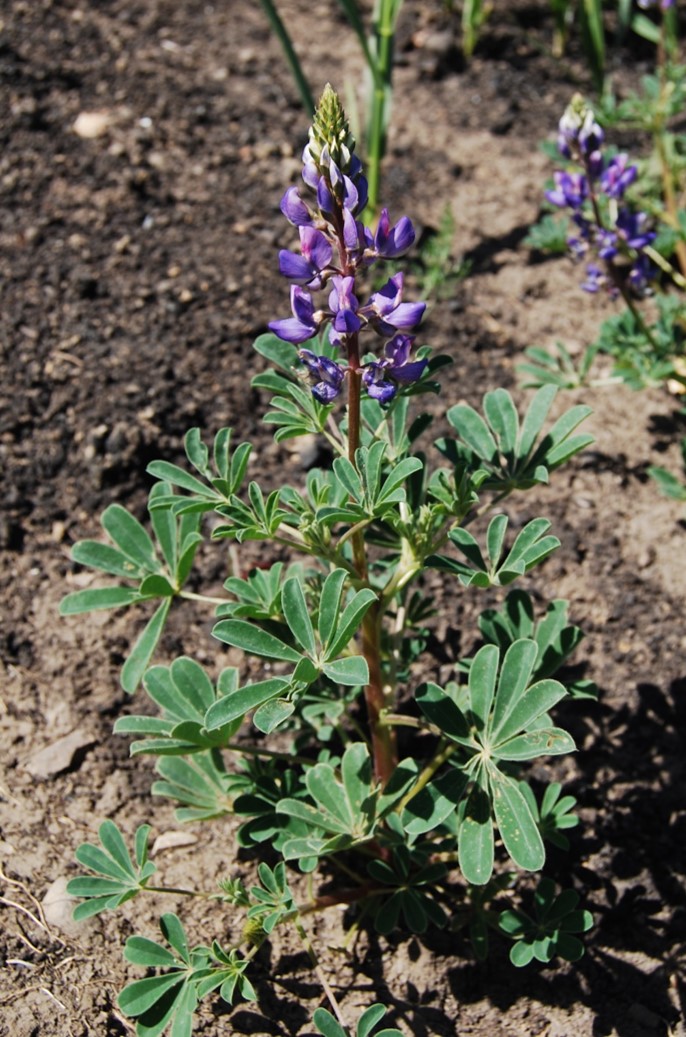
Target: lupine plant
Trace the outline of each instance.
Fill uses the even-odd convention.
[[[548,424],[555,389],[547,385],[533,396],[522,418],[505,389],[486,392],[482,414],[465,403],[450,407],[433,465],[420,441],[432,419],[411,406],[423,393],[437,393],[444,360],[415,341],[425,304],[406,300],[403,277],[392,273],[377,290],[364,290],[367,271],[406,252],[415,236],[408,217],[393,222],[384,209],[374,230],[363,223],[367,185],[339,99],[328,86],[317,109],[303,158],[303,187],[288,187],[280,208],[299,236],[299,249],[280,252],[279,270],[291,283],[291,316],[275,318],[254,345],[269,366],[252,383],[272,396],[266,418],[278,442],[309,434],[321,437],[333,460],[292,485],[263,488],[248,477],[250,446],[223,429],[209,451],[196,429],[185,438],[190,470],[165,461],[152,462],[149,510],[153,535],[123,507],[112,505],[101,520],[111,542],[84,541],[74,546],[73,558],[119,579],[113,586],[79,591],[63,600],[62,613],[159,602],[125,665],[121,682],[130,693],[141,683],[158,710],[119,717],[114,732],[132,737],[131,754],[157,757],[154,794],[174,801],[181,822],[230,819],[223,833],[227,872],[216,890],[171,889],[155,881],[156,867],[148,852],[149,825],[137,829],[132,852],[113,820],[103,821],[97,842],[81,845],[76,856],[86,873],[69,883],[81,919],[143,895],[185,894],[216,901],[218,938],[192,946],[176,913],[161,914],[161,942],[136,934],[125,945],[126,960],[150,971],[124,988],[118,1003],[144,1037],[188,1035],[199,1003],[213,991],[230,1004],[258,997],[251,961],[274,932],[288,929],[303,943],[330,1005],[314,1012],[313,1025],[325,1037],[370,1037],[387,1012],[375,1002],[356,1021],[346,1018],[307,931],[310,915],[341,904],[356,927],[366,923],[382,935],[447,926],[468,931],[476,958],[485,957],[493,930],[513,941],[513,964],[581,956],[580,934],[592,925],[573,890],[557,892],[552,878],[525,883],[522,905],[513,887],[516,872],[537,873],[545,866],[547,841],[564,848],[577,817],[546,761],[574,750],[573,737],[551,717],[560,702],[582,705],[594,696],[589,681],[564,682],[559,672],[582,636],[559,599],[540,612],[525,589],[509,589],[560,546],[544,517],[511,526],[502,504],[511,494],[536,487],[592,440],[576,430],[589,410],[579,404]],[[470,651],[443,683],[426,651],[432,615],[460,593],[477,594],[479,588],[502,588],[482,615]],[[152,661],[169,608],[190,597],[215,610],[216,678],[188,654],[167,663]],[[219,600],[186,589],[205,519],[211,519],[211,540],[232,545],[244,571],[230,572]],[[227,846],[231,837],[258,862],[252,882],[244,882]],[[426,570],[446,576],[446,603],[424,587]],[[223,666],[224,645],[244,651],[246,667]],[[260,564],[250,568],[250,541],[260,545]],[[399,1030],[385,1029],[376,1037],[401,1037]],[[532,784],[528,763],[540,761]]]
[[[613,300],[621,300],[625,309],[602,324],[597,342],[591,345],[576,367],[563,345],[556,357],[537,347],[526,350],[530,362],[520,366],[532,386],[550,383],[569,387],[587,381],[592,361],[600,351],[614,358],[613,380],[622,380],[636,388],[647,385],[659,385],[669,380],[684,383],[683,353],[686,330],[686,304],[683,297],[686,279],[666,255],[679,254],[685,231],[669,210],[663,215],[640,193],[639,166],[625,153],[604,148],[605,135],[590,105],[579,95],[575,96],[560,120],[557,145],[559,154],[566,160],[566,167],[554,173],[554,186],[545,193],[548,203],[566,213],[572,231],[566,238],[566,246],[573,259],[585,265],[585,276],[579,287],[589,293],[606,292]]]

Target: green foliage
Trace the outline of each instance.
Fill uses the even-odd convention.
[[[570,962],[576,961],[583,955],[583,945],[577,934],[588,931],[593,925],[592,915],[587,911],[577,909],[579,898],[574,890],[565,890],[556,896],[554,883],[545,877],[540,882],[534,897],[534,919],[521,910],[509,910],[502,913],[499,922],[501,930],[515,941],[510,953],[511,962],[518,967],[525,966],[535,959],[543,963],[549,963],[556,955]]]
[[[90,872],[69,884],[82,918],[144,893],[200,896],[233,914],[221,927],[236,934],[233,945],[190,945],[177,915],[162,915],[163,944],[138,935],[127,942],[126,958],[149,972],[123,989],[119,1003],[142,1037],[190,1035],[197,1006],[213,991],[229,1002],[256,997],[247,974],[249,962],[278,926],[293,928],[321,978],[322,972],[303,919],[331,904],[342,905],[386,935],[398,927],[420,934],[451,919],[468,928],[476,957],[483,960],[498,920],[494,901],[513,885],[512,868],[539,872],[545,861],[545,841],[564,847],[575,801],[554,780],[535,794],[528,781],[531,762],[574,751],[574,741],[550,715],[562,699],[593,697],[591,682],[560,680],[581,635],[558,599],[537,617],[530,596],[518,588],[479,618],[480,648],[456,666],[457,678],[443,687],[431,680],[433,661],[422,658],[432,636],[431,619],[440,606],[427,567],[452,575],[453,590],[510,587],[560,546],[545,517],[511,525],[503,503],[512,494],[548,482],[551,474],[592,440],[577,430],[589,409],[576,405],[549,422],[556,386],[546,384],[534,394],[521,417],[508,391],[486,392],[481,412],[463,403],[447,410],[451,432],[429,447],[421,442],[433,416],[413,413],[411,396],[438,390],[437,373],[446,361],[420,348],[425,373],[383,406],[374,398],[359,399],[360,369],[350,363],[348,408],[319,404],[296,371],[297,349],[271,335],[262,335],[255,347],[270,367],[252,382],[272,399],[266,420],[278,441],[316,433],[334,455],[330,466],[270,487],[247,475],[250,447],[222,429],[209,449],[195,429],[184,440],[188,469],[162,460],[149,464],[151,533],[119,504],[106,510],[102,523],[111,543],[88,541],[74,547],[74,559],[117,578],[115,585],[66,597],[64,614],[160,599],[160,604],[124,667],[123,684],[131,692],[140,681],[155,710],[118,717],[114,731],[132,737],[131,754],[156,757],[153,794],[173,800],[179,822],[213,820],[228,865],[218,887],[206,892],[150,884],[146,825],[137,831],[133,858],[112,821],[100,827],[101,845],[82,845],[76,858]],[[586,918],[564,893],[557,899],[541,884],[535,922],[513,908],[500,924],[516,941],[512,960],[555,953],[577,958]],[[172,600],[189,598],[208,607],[219,661],[204,668],[188,654],[156,666],[151,659]],[[185,589],[194,555],[205,532],[210,542],[229,541],[231,566],[220,597]],[[381,0],[375,11],[375,41],[368,45],[376,89],[383,91],[399,0]],[[350,138],[341,108],[328,91],[329,107],[316,124],[316,144],[344,153]],[[324,980],[334,1013],[318,1008],[313,1022],[322,1037],[349,1037],[332,992]],[[357,1021],[355,1037],[399,1037],[394,1029],[381,1029],[384,1006],[372,1005]],[[232,870],[237,848],[257,866],[254,885]],[[449,254],[439,245],[426,270],[439,284]],[[353,0],[340,2],[362,40],[364,24]],[[473,4],[474,27],[486,9]],[[322,357],[335,353],[322,335]],[[309,877],[291,885],[296,869]],[[352,362],[359,343],[348,342]],[[379,96],[374,118],[385,110]]]
[[[380,1031],[375,1030],[385,1015],[387,1010],[383,1004],[375,1003],[365,1010],[360,1017],[355,1028],[355,1037],[403,1037],[402,1032],[394,1028],[385,1028]],[[313,1016],[313,1023],[318,1033],[324,1037],[351,1037],[348,1029],[336,1020],[334,1016],[325,1008],[317,1008]]]
[[[476,540],[465,528],[454,529],[448,536],[467,559],[468,564],[438,555],[429,557],[425,563],[444,571],[456,573],[463,585],[485,587],[507,585],[542,561],[561,544],[557,537],[546,535],[551,525],[549,521],[541,518],[530,521],[518,534],[509,552],[503,557],[504,540],[508,522],[507,516],[502,514],[494,517],[489,524],[486,536],[488,563],[485,559]]]
[[[464,781],[454,780],[452,788],[437,790],[433,803],[419,796],[406,807],[404,818],[413,834],[433,827],[444,812],[459,805],[468,782],[470,788],[459,827],[458,848],[461,871],[469,882],[479,886],[490,880],[494,865],[494,821],[511,861],[525,870],[540,870],[546,857],[537,822],[517,782],[510,775],[509,763],[528,761],[541,756],[567,753],[576,749],[569,734],[553,726],[547,712],[567,694],[563,685],[552,679],[537,680],[533,677],[539,649],[535,641],[523,638],[511,644],[503,656],[496,645],[484,645],[471,662],[466,695],[452,696],[434,684],[428,683],[417,692],[417,702],[423,713],[459,751],[458,758]]]
[[[72,549],[72,560],[105,573],[137,582],[137,588],[120,584],[74,592],[66,596],[60,604],[60,615],[69,616],[100,609],[117,608],[161,598],[161,603],[136,641],[122,672],[122,686],[129,694],[135,691],[153,655],[166,620],[172,599],[180,592],[189,575],[197,548],[202,539],[198,531],[199,517],[192,514],[174,515],[170,507],[160,503],[173,498],[171,484],[159,483],[152,488],[148,504],[155,537],[154,541],[139,521],[122,506],[115,504],[109,506],[102,515],[103,527],[113,545],[87,540],[77,542]]]
[[[131,963],[147,969],[166,969],[162,973],[132,982],[123,989],[118,999],[120,1009],[127,1015],[136,1019],[137,1037],[159,1037],[168,1026],[170,1037],[189,1037],[192,1031],[194,1014],[201,999],[218,987],[222,998],[231,1005],[237,996],[253,1001],[258,999],[245,971],[250,961],[240,957],[235,950],[227,952],[215,941],[211,948],[200,946],[189,949],[183,925],[175,914],[167,913],[160,918],[161,931],[169,948],[144,937],[132,936],[127,941],[123,955]]]
[[[660,492],[665,496],[671,499],[683,502],[686,501],[686,483],[663,467],[653,466],[648,468],[648,474],[656,483]],[[686,438],[681,441],[681,451],[684,471],[686,471]]]
[[[105,910],[111,910],[131,899],[144,890],[157,867],[148,860],[148,839],[150,825],[140,825],[135,836],[135,863],[131,857],[119,829],[113,821],[107,820],[100,825],[99,832],[101,847],[85,842],[76,851],[76,860],[91,872],[93,876],[81,876],[71,880],[66,888],[69,895],[83,899],[84,903],[77,906],[74,911],[74,920],[82,920]]]
[[[568,224],[567,218],[557,212],[544,214],[537,223],[532,225],[523,243],[528,248],[550,254],[565,254],[567,250]]]
[[[456,439],[442,439],[437,442],[438,448],[456,467],[466,465],[479,475],[479,488],[503,492],[528,488],[539,483],[548,483],[550,471],[558,467],[592,442],[592,437],[586,434],[572,435],[578,426],[590,412],[590,408],[580,405],[573,406],[557,420],[545,435],[540,436],[555,395],[554,386],[543,386],[533,397],[521,425],[511,395],[503,388],[487,393],[483,398],[484,417],[466,403],[449,408],[446,416],[458,435]]]
[[[418,292],[421,298],[440,301],[450,297],[455,291],[457,287],[469,274],[471,267],[469,262],[457,261],[453,256],[455,224],[452,208],[448,205],[444,210],[437,228],[425,233],[420,243],[418,258],[411,263],[411,268],[417,280]]]

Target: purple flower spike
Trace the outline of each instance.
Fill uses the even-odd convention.
[[[289,187],[285,193],[282,199],[280,206],[281,211],[288,221],[292,224],[299,227],[311,225],[312,219],[308,207],[301,199],[296,187]]]
[[[638,170],[636,165],[628,165],[628,156],[625,152],[615,156],[609,163],[601,177],[601,188],[610,198],[617,199],[622,198],[625,191],[637,178]]]
[[[310,294],[300,287],[293,285],[291,289],[291,306],[294,317],[270,322],[268,326],[282,340],[297,344],[305,341],[316,334],[322,318],[314,310],[314,306]]]
[[[330,311],[334,314],[333,327],[336,332],[342,335],[353,334],[361,329],[362,322],[357,312],[359,304],[354,292],[355,282],[353,277],[333,276],[332,281],[332,288],[329,298]]]
[[[415,241],[415,233],[413,225],[408,217],[402,217],[397,224],[391,227],[388,210],[382,209],[374,239],[374,252],[379,258],[392,259],[404,254]]]
[[[329,404],[339,395],[344,377],[344,370],[332,360],[324,356],[318,356],[311,351],[303,348],[299,353],[299,359],[307,367],[309,376],[312,382],[312,395],[322,404]]]
[[[643,253],[637,258],[630,271],[628,277],[628,281],[633,291],[639,295],[644,295],[647,289],[649,281],[655,277],[657,269]]]
[[[300,227],[301,255],[282,249],[279,254],[279,268],[282,275],[299,284],[308,286],[314,289],[321,288],[324,279],[322,274],[330,266],[332,258],[332,246],[323,233],[311,227]]]

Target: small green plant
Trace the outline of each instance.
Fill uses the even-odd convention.
[[[412,244],[415,229],[405,216],[393,226],[385,209],[374,230],[362,224],[365,182],[340,101],[329,86],[316,112],[303,162],[308,199],[290,186],[281,207],[300,235],[300,251],[281,251],[279,267],[291,285],[291,316],[275,320],[254,345],[270,367],[252,380],[272,398],[266,418],[278,442],[308,434],[323,437],[334,456],[330,467],[312,470],[296,484],[264,488],[250,476],[250,447],[222,429],[209,450],[196,429],[185,437],[187,467],[156,460],[147,469],[155,480],[148,504],[152,534],[122,506],[112,506],[102,518],[110,545],[88,540],[74,546],[73,559],[116,578],[108,587],[66,596],[61,609],[66,616],[100,608],[157,606],[123,668],[122,683],[131,694],[140,684],[158,710],[119,717],[114,731],[132,737],[131,754],[155,756],[158,778],[151,791],[176,803],[179,822],[239,818],[235,842],[256,860],[256,882],[246,885],[228,871],[215,890],[152,885],[156,865],[147,858],[148,825],[137,831],[133,857],[112,820],[100,826],[100,843],[80,846],[76,858],[87,873],[69,883],[81,918],[116,907],[136,896],[175,893],[215,903],[222,938],[191,946],[179,916],[161,914],[162,944],[137,934],[126,943],[125,958],[149,973],[125,987],[118,1001],[141,1037],[190,1035],[196,1008],[213,991],[229,1004],[257,997],[250,965],[260,946],[286,927],[299,937],[332,1009],[317,1008],[312,1023],[323,1037],[398,1037],[398,1029],[378,1029],[387,1009],[375,1002],[351,1028],[305,926],[310,915],[340,904],[383,936],[399,929],[419,934],[452,923],[470,933],[476,958],[484,959],[491,929],[514,939],[513,961],[577,959],[590,918],[547,880],[539,888],[535,921],[518,909],[512,871],[538,872],[545,866],[547,841],[561,847],[574,824],[573,801],[554,780],[539,795],[529,783],[529,762],[574,752],[574,740],[551,715],[563,699],[583,705],[594,696],[589,682],[563,683],[559,672],[582,636],[559,599],[538,616],[528,593],[511,588],[501,607],[484,610],[471,650],[442,684],[425,649],[434,602],[424,593],[422,574],[441,572],[452,594],[510,587],[560,547],[543,516],[513,530],[502,508],[507,497],[540,485],[592,440],[578,429],[589,409],[578,404],[549,422],[555,388],[540,388],[520,415],[508,391],[486,392],[481,412],[465,403],[447,409],[448,433],[436,441],[433,462],[419,442],[432,420],[410,406],[423,393],[437,393],[444,360],[414,341],[425,304],[404,301],[402,273],[365,297],[362,280],[369,266],[401,256]],[[216,677],[187,654],[166,665],[153,661],[165,619],[184,598],[202,602],[215,614]],[[186,587],[194,554],[206,533],[222,546],[260,545],[261,566],[228,575],[222,596],[205,596]],[[224,645],[242,651],[248,666],[223,666]]]

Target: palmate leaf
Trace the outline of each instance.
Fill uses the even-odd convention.
[[[114,733],[143,736],[142,740],[131,743],[131,754],[184,755],[225,746],[239,728],[242,720],[240,715],[210,731],[205,726],[205,715],[214,704],[237,690],[238,672],[235,668],[224,669],[215,688],[204,669],[195,661],[187,657],[179,657],[169,667],[157,666],[148,670],[144,678],[144,686],[149,696],[162,710],[161,719],[144,716],[129,716],[120,718],[115,722]]]
[[[60,602],[60,615],[69,616],[93,610],[116,608],[156,599],[160,604],[139,635],[121,671],[121,686],[130,694],[136,690],[152,658],[166,621],[172,600],[181,590],[190,573],[197,548],[202,539],[198,531],[199,515],[173,515],[171,502],[176,501],[170,484],[156,484],[151,491],[148,504],[157,546],[140,522],[120,505],[110,505],[102,515],[102,525],[114,546],[89,540],[76,543],[71,551],[74,561],[91,566],[109,574],[137,581],[138,587],[117,585],[74,592]]]
[[[404,817],[409,829],[421,831],[435,809],[440,824],[450,816],[447,800],[459,800],[472,782],[461,817],[458,839],[459,863],[468,882],[479,886],[489,881],[494,865],[494,824],[498,829],[508,854],[517,865],[527,870],[539,870],[546,857],[535,810],[503,764],[574,751],[574,743],[568,733],[551,725],[547,712],[566,695],[565,687],[552,679],[535,680],[534,671],[539,647],[533,639],[518,639],[504,653],[493,643],[482,647],[471,662],[467,690],[459,702],[435,685],[424,685],[417,693],[417,703],[424,714],[450,740],[460,745],[461,767],[465,778],[463,786],[454,778],[452,787],[439,788],[437,780],[422,792],[414,809],[410,799]]]
[[[464,586],[506,586],[541,562],[560,546],[560,541],[552,535],[546,535],[551,525],[547,519],[539,518],[529,521],[518,534],[510,550],[503,559],[504,540],[508,522],[507,515],[499,514],[491,520],[486,535],[487,551],[486,560],[475,538],[467,529],[460,527],[450,532],[449,538],[467,558],[467,564],[439,554],[427,557],[426,564],[442,570],[456,573]]]
[[[315,837],[311,842],[307,855],[317,856],[332,849],[332,844],[341,849],[369,838],[373,833],[376,817],[375,803],[376,797],[372,782],[371,761],[365,743],[354,743],[346,749],[341,761],[340,776],[330,763],[320,762],[307,771],[305,779],[310,801],[288,798],[281,800],[277,808],[278,812],[290,818],[295,818],[305,823]],[[302,838],[286,841],[282,851],[286,860],[304,857]]]
[[[499,928],[515,941],[510,953],[511,963],[520,968],[535,959],[546,964],[556,955],[572,962],[579,960],[585,951],[578,934],[588,931],[593,926],[593,918],[589,911],[578,909],[579,897],[573,889],[564,890],[556,896],[554,881],[542,877],[534,897],[535,918],[519,910],[509,910],[500,914]]]
[[[132,859],[120,831],[113,821],[105,820],[99,828],[100,846],[88,843],[82,844],[76,851],[76,860],[94,874],[90,876],[79,876],[68,883],[67,891],[70,895],[84,899],[84,903],[77,906],[74,911],[74,920],[81,920],[105,910],[114,909],[143,890],[156,870],[155,865],[148,860],[147,845],[150,825],[139,826],[135,836],[135,851]]]
[[[215,940],[211,949],[201,945],[190,949],[182,924],[175,914],[167,913],[160,918],[160,927],[168,947],[141,936],[129,937],[123,954],[130,963],[149,969],[163,968],[169,971],[132,982],[125,987],[118,999],[119,1008],[127,1015],[136,1019],[136,1033],[141,1037],[159,1037],[169,1026],[168,1037],[190,1037],[193,1029],[193,1018],[199,1002],[207,994],[219,987],[222,998],[232,1003],[236,993],[250,1000],[256,1000],[255,991],[244,973],[248,963],[236,950],[226,952]]]
[[[549,473],[593,441],[590,435],[573,435],[577,427],[590,412],[590,408],[580,405],[571,408],[557,420],[545,435],[541,434],[556,393],[555,386],[546,385],[539,389],[533,397],[521,423],[509,393],[502,388],[486,394],[483,402],[485,418],[468,405],[462,403],[449,409],[447,416],[458,438],[437,440],[437,448],[457,467],[466,463],[473,469],[482,469],[488,474],[481,488],[498,491],[528,488],[539,483],[548,483]]]
[[[365,1010],[359,1018],[354,1032],[356,1037],[404,1037],[399,1029],[392,1028],[385,1028],[378,1032],[377,1027],[387,1012],[386,1007],[379,1003],[375,1003]],[[325,1037],[350,1037],[350,1033],[347,1028],[343,1027],[327,1009],[319,1008],[314,1011],[312,1022],[318,1033]]]
[[[176,819],[181,822],[204,820],[223,816],[232,812],[232,799],[229,776],[219,764],[216,754],[208,751],[195,753],[188,759],[178,756],[163,756],[157,762],[156,771],[161,778],[153,783],[151,791],[154,796],[163,796],[180,804],[175,812]]]

